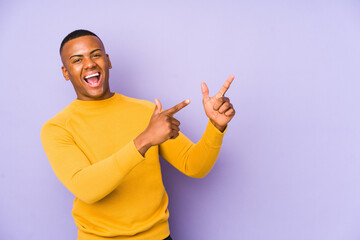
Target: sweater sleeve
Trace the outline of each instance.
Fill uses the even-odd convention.
[[[92,165],[86,156],[76,144],[71,134],[65,128],[53,123],[45,123],[41,131],[41,139],[45,152],[56,175],[63,184],[79,199],[89,204],[95,203],[103,198],[113,191],[122,181],[127,174],[137,165],[145,159],[137,150],[132,140],[112,155],[105,159],[99,161]]]
[[[196,178],[200,178],[205,177],[212,168],[215,163],[218,156],[219,155],[223,137],[226,131],[221,132],[209,121],[205,131],[201,139],[195,144],[184,135],[181,133],[177,138],[173,140],[169,140],[160,145],[160,155],[170,163],[176,168],[183,173],[188,176]]]

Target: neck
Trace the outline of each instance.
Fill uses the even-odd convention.
[[[110,98],[114,95],[114,92],[110,92],[110,91],[98,97],[93,97],[81,96],[77,95],[77,99],[79,100],[86,101],[95,101],[104,100]]]

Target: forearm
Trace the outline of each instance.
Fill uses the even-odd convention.
[[[180,171],[187,175],[191,177],[200,178],[205,176],[212,168],[219,154],[221,146],[224,133],[220,132],[210,121],[202,137],[198,143],[194,144],[189,139],[182,135],[177,139],[170,141],[168,141],[161,145],[160,151],[161,155]]]
[[[220,152],[221,147],[222,143],[223,135],[216,127],[209,122],[205,131],[201,139],[189,150],[187,159],[186,164],[186,171],[188,176],[199,178],[205,177],[209,172],[212,168],[216,161]],[[223,131],[226,129],[224,127]]]
[[[144,160],[135,147],[134,143],[131,141],[116,152],[105,159],[98,159],[95,163],[91,163],[88,158],[75,142],[71,134],[63,127],[50,123],[43,125],[41,133],[41,139],[45,152],[56,175],[63,184],[79,199],[87,203],[93,203],[105,197],[115,189],[132,169]]]
[[[83,201],[90,204],[100,200],[112,192],[116,187],[120,185],[123,180],[133,168],[143,161],[143,157],[135,150],[132,142],[111,156],[92,165],[90,165],[78,170],[74,175],[69,178],[67,183],[65,184],[73,194]]]

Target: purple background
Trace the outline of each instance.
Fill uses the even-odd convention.
[[[112,60],[111,81],[112,90],[133,97],[151,100],[159,97],[165,109],[189,97],[193,102],[176,116],[182,123],[182,131],[195,142],[200,138],[207,122],[202,106],[201,81],[207,82],[212,96],[231,73],[237,76],[228,93],[237,111],[225,137],[221,154],[213,170],[205,179],[192,179],[182,175],[162,160],[164,181],[170,198],[171,232],[175,240],[192,239],[206,240],[225,239],[262,240],[360,240],[360,115],[359,111],[360,31],[360,2],[355,0],[321,1],[196,1],[1,1],[0,5],[1,127],[0,196],[0,239],[9,240],[76,239],[76,230],[71,214],[73,196],[56,178],[42,148],[40,140],[40,129],[43,123],[57,113],[76,97],[71,84],[63,79],[58,49],[62,38],[71,31],[80,28],[92,30],[101,37]]]

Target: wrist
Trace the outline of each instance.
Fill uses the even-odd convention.
[[[216,123],[212,120],[210,118],[211,123],[221,132],[225,132],[224,131],[226,128],[227,124],[224,126],[222,126]]]
[[[148,136],[144,130],[139,136],[134,139],[134,143],[136,148],[143,157],[147,151],[152,145],[150,140]]]

